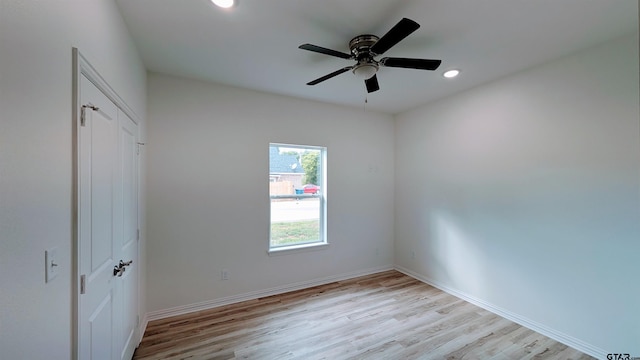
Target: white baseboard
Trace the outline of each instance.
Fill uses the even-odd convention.
[[[290,284],[286,285],[222,298],[161,310],[153,311],[145,314],[143,323],[144,327],[140,327],[144,333],[148,322],[165,318],[214,308],[240,302],[289,292],[349,279],[395,269],[391,264],[386,266],[376,267],[338,275]]]
[[[499,307],[493,305],[485,301],[446,286],[404,267],[396,265],[396,270],[432,286],[459,298],[516,323],[573,348],[591,356],[601,359],[605,359],[607,352],[601,349],[576,338],[563,333],[544,325]]]

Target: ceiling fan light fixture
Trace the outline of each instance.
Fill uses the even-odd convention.
[[[455,69],[451,69],[453,70],[449,70],[443,73],[443,76],[446,78],[453,78],[459,75],[460,71]]]
[[[219,7],[224,8],[230,8],[236,5],[236,1],[234,0],[211,0],[213,4],[214,4]]]
[[[354,75],[359,78],[363,80],[365,80],[369,79],[375,75],[378,69],[378,65],[371,63],[364,63],[356,66],[353,70]]]

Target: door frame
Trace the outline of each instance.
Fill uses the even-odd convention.
[[[79,144],[79,131],[82,113],[81,92],[80,82],[83,75],[90,81],[104,94],[139,127],[140,119],[133,109],[121,98],[81,53],[78,48],[72,47],[72,155],[73,159],[72,172],[72,293],[72,339],[71,348],[72,359],[78,360],[79,346],[79,326],[80,283],[79,262],[80,264],[79,239],[79,165],[80,161]],[[143,269],[139,265],[137,273],[138,293],[136,307],[140,313],[140,303],[141,273]],[[136,263],[140,265],[140,242],[138,238],[137,245],[138,249]],[[140,204],[140,182],[138,182],[137,202]],[[138,206],[137,221],[140,226],[140,205]],[[140,179],[140,164],[138,166],[138,179]],[[140,322],[138,330],[142,330]]]

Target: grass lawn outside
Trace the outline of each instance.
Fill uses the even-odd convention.
[[[285,222],[275,222],[271,224],[271,246],[276,246],[297,243],[314,242],[319,240],[320,229],[319,220],[314,220],[295,221]]]

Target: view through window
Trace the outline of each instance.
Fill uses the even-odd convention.
[[[325,229],[325,168],[326,148],[313,146],[278,144],[270,144],[269,153],[269,188],[271,205],[270,250],[280,250],[288,248],[326,244]]]

